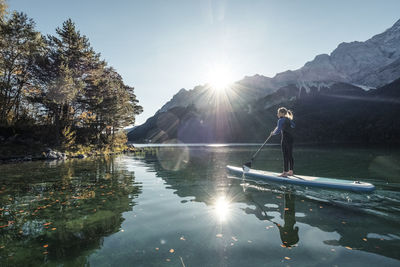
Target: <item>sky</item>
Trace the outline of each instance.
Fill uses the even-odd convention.
[[[216,68],[223,68],[233,82],[256,74],[272,77],[277,73],[299,68],[319,54],[325,53],[330,54],[340,42],[364,41],[392,26],[400,17],[400,0],[394,0],[269,0],[113,0],[8,0],[9,9],[24,12],[36,22],[37,30],[45,34],[55,34],[55,29],[70,17],[74,21],[81,34],[86,35],[95,51],[100,53],[105,60],[121,74],[126,84],[135,87],[135,93],[145,112],[136,117],[136,125],[142,124],[177,93],[182,88],[189,89],[209,82]]]

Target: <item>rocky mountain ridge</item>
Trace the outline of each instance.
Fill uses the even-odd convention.
[[[294,111],[296,123],[296,142],[315,143],[383,143],[400,144],[397,137],[400,133],[400,121],[393,119],[400,116],[400,79],[385,86],[367,91],[359,87],[345,83],[333,83],[328,87],[313,87],[308,91],[295,85],[284,86],[273,93],[254,101],[250,106],[235,106],[215,112],[214,110],[199,110],[193,105],[185,107],[174,107],[166,112],[158,113],[152,117],[144,124],[138,127],[128,135],[129,140],[136,142],[145,142],[160,143],[176,139],[185,143],[227,143],[260,142],[264,140],[269,131],[276,127],[276,111],[279,106],[286,106]]]

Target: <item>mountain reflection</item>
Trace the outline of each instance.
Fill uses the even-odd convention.
[[[141,159],[150,169],[155,171],[157,176],[164,180],[168,188],[173,189],[175,194],[182,198],[194,197],[193,201],[202,202],[209,206],[213,206],[213,196],[219,196],[223,191],[225,195],[230,196],[231,204],[243,203],[248,206],[242,209],[244,213],[253,215],[262,221],[269,221],[274,223],[279,232],[282,242],[281,246],[290,248],[294,246],[301,246],[302,230],[302,224],[313,227],[325,232],[336,233],[341,237],[337,240],[320,240],[325,244],[331,246],[341,246],[350,249],[365,251],[393,258],[400,259],[400,255],[392,248],[400,246],[399,238],[392,234],[398,232],[398,227],[393,222],[387,221],[381,217],[367,214],[329,203],[322,203],[316,200],[310,200],[301,195],[282,189],[271,188],[267,185],[250,187],[243,191],[242,186],[243,181],[235,179],[227,179],[225,167],[228,163],[239,162],[238,158],[224,154],[219,150],[208,148],[192,148],[190,152],[190,160],[184,168],[176,171],[165,170],[155,155],[147,155]],[[379,227],[383,222],[386,227]]]
[[[0,241],[2,248],[0,252],[1,261],[7,265],[17,266],[39,265],[49,262],[68,262],[75,266],[85,265],[89,254],[102,246],[104,237],[119,231],[123,219],[122,213],[131,210],[135,204],[134,200],[141,192],[141,186],[134,183],[135,178],[133,173],[120,168],[116,168],[117,163],[112,157],[93,160],[72,160],[64,162],[35,162],[6,166],[5,178],[0,181],[1,212],[0,221],[1,232]],[[21,175],[21,168],[25,170],[25,174]],[[19,175],[19,183],[14,181]]]

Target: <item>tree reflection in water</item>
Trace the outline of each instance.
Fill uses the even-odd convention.
[[[102,245],[104,237],[118,231],[123,220],[122,213],[126,211],[130,211],[135,204],[133,200],[141,193],[141,186],[135,183],[135,178],[133,173],[120,168],[115,168],[116,163],[113,157],[91,160],[72,160],[64,162],[33,162],[14,165],[2,166],[4,178],[0,182],[0,207],[1,211],[0,222],[1,229],[0,244],[2,248],[0,252],[1,261],[5,264],[15,266],[40,265],[46,262],[69,262],[74,265],[84,265],[87,260],[86,256]],[[21,176],[21,168],[25,170],[25,174]]]

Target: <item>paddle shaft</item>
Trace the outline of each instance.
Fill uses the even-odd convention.
[[[265,141],[261,147],[257,150],[253,156],[252,155],[251,162],[252,162],[258,154],[269,140],[272,136],[272,132],[267,139]]]

